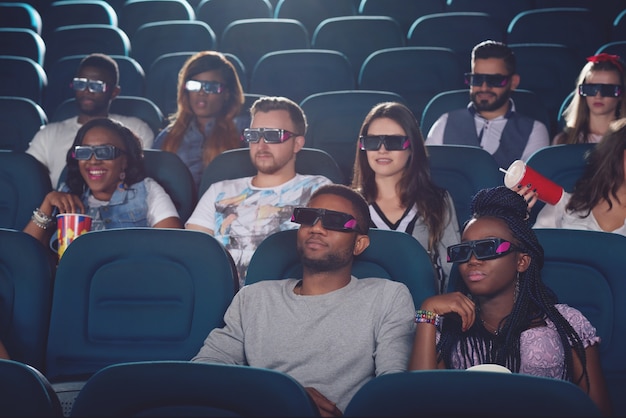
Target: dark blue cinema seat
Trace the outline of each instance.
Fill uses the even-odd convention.
[[[155,361],[117,364],[102,369],[89,379],[76,400],[71,416],[76,417],[90,416],[94,417],[131,416],[202,416],[206,417],[245,416],[280,417],[319,416],[317,408],[304,388],[290,376],[273,370],[246,366],[173,361]]]
[[[556,416],[581,417],[601,416],[600,412],[591,399],[579,388],[570,382],[554,379],[527,375],[487,371],[447,370],[424,370],[383,375],[367,382],[355,395],[346,408],[344,415],[355,417],[371,417],[384,416],[389,417],[478,416],[482,417],[539,416],[552,417]]]
[[[11,417],[63,417],[61,406],[58,398],[52,387],[43,374],[32,366],[17,361],[0,359],[0,406],[2,416]]]
[[[79,237],[70,245],[59,262],[55,280],[47,348],[45,374],[57,392],[66,410],[71,409],[74,399],[88,377],[104,367],[121,362],[168,360],[188,361],[197,353],[212,328],[223,326],[223,316],[238,288],[238,279],[232,258],[220,243],[210,235],[202,232],[177,229],[123,228],[90,232]]]
[[[53,287],[52,261],[45,247],[31,236],[23,232],[10,229],[0,228],[0,301],[0,337],[12,360],[27,364],[41,371],[44,371],[46,345]],[[0,396],[8,394],[3,390]],[[0,373],[2,377],[6,377],[4,373]],[[1,408],[3,414],[7,411]]]

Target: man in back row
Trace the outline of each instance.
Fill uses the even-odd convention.
[[[471,73],[466,74],[466,82],[470,87],[470,102],[467,108],[452,111],[441,116],[433,125],[427,135],[426,145],[448,144],[478,146],[491,153],[499,166],[506,169],[514,161],[518,159],[525,160],[538,149],[549,145],[550,138],[547,127],[539,121],[532,119],[517,112],[511,95],[520,83],[520,77],[516,72],[516,60],[513,52],[506,44],[490,40],[479,43],[472,49]]]
[[[74,141],[76,135],[81,126],[92,119],[109,117],[123,124],[140,138],[143,148],[150,148],[154,139],[154,134],[151,128],[139,118],[108,113],[111,103],[120,93],[118,64],[115,60],[105,54],[95,53],[85,57],[80,63],[71,85],[75,93],[76,104],[78,108],[78,116],[45,125],[34,136],[26,152],[36,158],[49,170],[52,185],[55,190],[61,174],[66,164],[66,156]]]
[[[244,131],[243,139],[249,144],[250,159],[257,170],[256,176],[221,181],[211,185],[201,198],[186,225],[186,229],[201,230],[215,236],[231,254],[237,267],[240,285],[244,286],[247,267],[253,253],[262,240],[272,233],[297,227],[290,220],[293,208],[305,204],[320,185],[331,183],[325,176],[302,175],[295,172],[296,155],[304,147],[307,124],[303,111],[295,102],[283,97],[261,97],[251,107],[251,126]]]

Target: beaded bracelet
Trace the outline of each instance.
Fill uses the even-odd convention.
[[[438,328],[441,324],[443,317],[431,311],[423,310],[416,310],[415,315],[415,323],[427,323],[435,325]]]
[[[35,225],[42,229],[47,229],[47,228],[52,220],[52,218],[44,213],[38,208],[36,208],[33,212],[31,219]]]

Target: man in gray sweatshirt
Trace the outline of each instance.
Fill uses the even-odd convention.
[[[292,220],[300,225],[297,236],[297,246],[303,269],[303,279],[268,280],[245,286],[237,293],[225,315],[225,327],[213,330],[206,339],[202,348],[192,361],[244,365],[273,369],[290,375],[302,384],[315,402],[322,416],[339,416],[358,389],[368,381],[379,375],[406,370],[414,329],[413,319],[415,310],[411,294],[405,284],[381,278],[356,278],[350,274],[354,257],[362,253],[369,245],[368,228],[370,221],[367,203],[358,193],[343,185],[327,185],[319,188],[312,196],[306,208],[295,208]]]

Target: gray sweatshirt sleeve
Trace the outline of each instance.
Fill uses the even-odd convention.
[[[191,361],[197,362],[247,365],[244,350],[244,337],[242,319],[241,314],[242,310],[244,289],[241,289],[235,296],[224,316],[225,324],[224,328],[216,328],[211,331],[205,340],[201,349]]]
[[[399,286],[394,286],[396,290],[392,297],[388,299],[389,303],[385,306],[383,311],[379,318],[379,325],[376,337],[376,346],[374,355],[375,361],[375,372],[376,376],[382,375],[387,373],[400,372],[406,371],[413,340],[415,327],[413,319],[415,314],[415,309],[412,297],[407,287],[403,284]]]

